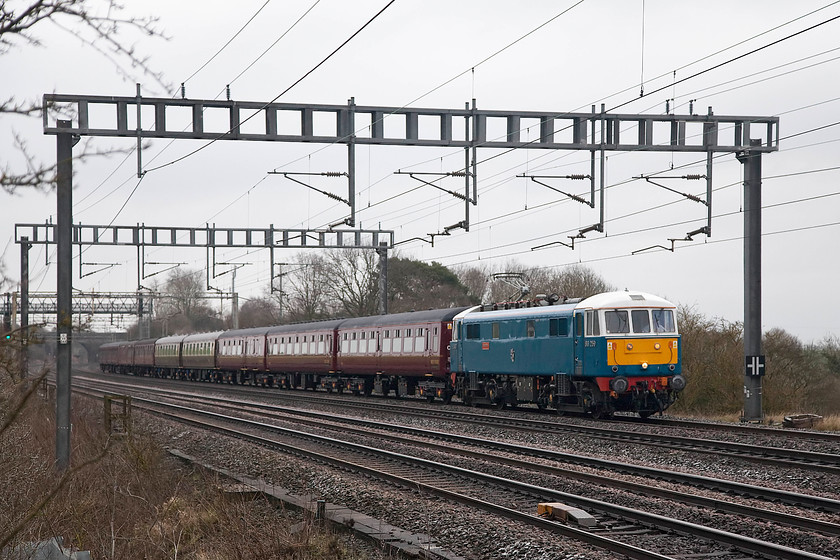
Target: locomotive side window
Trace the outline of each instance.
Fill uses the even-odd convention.
[[[499,339],[500,337],[500,325],[498,322],[494,322],[493,324],[492,322],[492,338],[495,339]]]
[[[630,326],[628,318],[628,312],[625,310],[608,310],[604,312],[606,327],[606,332],[609,334],[615,334],[630,333]]]
[[[556,319],[549,319],[549,336],[564,336],[564,337],[569,335],[569,327],[567,318],[560,318]]]
[[[466,339],[480,339],[480,324],[468,324],[466,327]]]
[[[533,320],[528,320],[526,323],[527,337],[531,338],[535,337],[535,321]]]
[[[642,310],[636,309],[631,311],[631,316],[633,327],[633,333],[650,333],[651,331],[650,318],[648,310]]]
[[[655,309],[651,311],[653,319],[654,328],[656,333],[671,333],[676,332],[673,311],[669,309]]]

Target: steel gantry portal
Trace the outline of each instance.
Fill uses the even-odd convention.
[[[613,114],[593,106],[591,113],[539,111],[504,111],[479,109],[474,100],[462,109],[441,109],[365,106],[357,105],[352,97],[346,105],[271,103],[224,100],[142,98],[139,85],[135,97],[46,94],[43,103],[54,111],[44,111],[44,133],[57,136],[57,221],[56,228],[58,283],[57,419],[58,423],[57,462],[61,470],[69,465],[70,312],[72,283],[72,146],[82,136],[137,138],[139,149],[143,138],[294,142],[309,142],[346,145],[348,150],[347,172],[349,217],[342,221],[353,228],[356,224],[355,183],[355,148],[357,144],[464,148],[465,166],[455,174],[464,176],[464,219],[453,227],[468,230],[470,206],[478,204],[478,148],[583,150],[591,152],[593,178],[598,171],[599,201],[603,209],[605,151],[682,152],[707,153],[707,184],[711,184],[711,160],[714,153],[738,153],[746,168],[755,158],[778,149],[778,117],[743,116],[691,115]],[[224,130],[209,130],[203,117],[207,111],[227,113]],[[318,115],[332,117],[335,125],[331,131],[316,133],[314,124]],[[400,134],[387,137],[384,124],[386,117],[403,121]],[[506,133],[496,138],[488,138],[488,123],[502,121]],[[521,131],[536,125],[541,133],[535,141],[522,141]],[[142,108],[151,109],[155,120],[143,128]],[[745,261],[746,275],[760,277],[760,270],[753,270],[755,259]],[[744,242],[751,244],[750,254],[760,249],[760,236],[751,236]],[[757,329],[760,338],[760,323],[754,326],[755,316],[745,316],[745,329]],[[170,126],[176,115],[181,119],[186,112],[189,125]],[[599,223],[582,230],[603,232],[603,211]],[[76,115],[73,120],[52,120],[55,113]],[[752,407],[745,407],[745,419],[756,419]],[[138,175],[143,173],[141,148],[138,152]],[[137,114],[134,128],[129,126],[129,114]],[[751,142],[756,129],[765,140]],[[430,120],[434,123],[429,135],[424,125]],[[461,120],[465,136],[456,135]],[[755,294],[745,294],[745,300],[755,302]],[[747,314],[756,312],[754,303],[746,309]],[[245,131],[241,126],[249,121],[254,121]],[[295,122],[299,124],[284,129],[285,123]],[[753,173],[748,180],[761,182]],[[636,129],[632,135],[625,134],[627,129]],[[600,167],[594,164],[600,154]]]

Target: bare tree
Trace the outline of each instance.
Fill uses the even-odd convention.
[[[203,272],[199,270],[193,271],[182,269],[176,269],[171,272],[163,286],[161,298],[157,306],[156,313],[159,321],[166,321],[165,333],[185,333],[197,331],[208,331],[222,328],[223,322],[217,316],[216,312],[208,305],[206,297]]]
[[[128,69],[132,69],[152,78],[165,89],[170,89],[163,81],[162,75],[153,71],[147,57],[140,56],[135,47],[126,43],[124,39],[131,35],[163,37],[157,27],[157,19],[152,17],[136,17],[124,15],[124,7],[112,0],[101,2],[90,0],[33,0],[25,1],[5,0],[0,3],[0,56],[6,56],[19,47],[43,47],[40,31],[49,23],[55,28],[71,34],[107,59],[125,79],[133,78]],[[53,187],[55,180],[55,163],[44,163],[37,160],[27,147],[27,142],[10,127],[14,138],[14,144],[26,163],[17,169],[0,157],[0,187],[8,193],[14,193],[18,188],[27,187],[47,189]],[[39,98],[21,100],[12,96],[0,100],[0,117],[18,116],[39,118],[44,110],[53,110],[53,107],[43,107]],[[92,152],[84,149],[79,157],[112,152]]]
[[[378,309],[378,262],[374,251],[347,248],[328,252],[325,257],[324,279],[329,294],[340,306],[342,313],[352,317],[371,315],[376,314]]]
[[[318,320],[328,318],[334,311],[334,300],[330,297],[329,288],[325,277],[328,266],[325,256],[309,252],[299,255],[287,276],[288,296],[285,301],[284,312],[284,322],[296,322]]]
[[[272,326],[280,323],[280,308],[278,302],[271,297],[265,296],[247,300],[241,306],[239,310],[239,324],[241,328]]]
[[[556,270],[540,267],[527,267],[516,261],[508,261],[492,270],[485,265],[458,268],[456,272],[460,280],[468,289],[470,295],[480,298],[483,303],[491,303],[520,298],[519,292],[520,286],[493,277],[493,273],[500,272],[522,274],[522,285],[527,285],[528,293],[525,297],[532,297],[537,294],[556,294],[562,297],[576,297],[585,298],[595,294],[615,290],[615,286],[609,283],[593,270],[583,265],[575,265]]]
[[[555,293],[561,296],[585,298],[603,292],[615,291],[616,287],[605,280],[592,269],[583,265],[572,265],[548,276],[541,290],[546,293]]]

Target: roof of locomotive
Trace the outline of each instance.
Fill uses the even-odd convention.
[[[611,308],[645,307],[668,308],[676,308],[674,304],[658,296],[642,292],[634,291],[616,291],[597,294],[583,300],[577,306],[578,309]]]
[[[468,322],[474,322],[495,321],[509,319],[518,319],[536,317],[561,316],[570,316],[573,312],[577,304],[557,304],[553,305],[536,305],[528,307],[521,307],[508,309],[488,310],[482,311],[480,306],[469,308],[457,317]]]
[[[442,322],[451,320],[462,311],[471,308],[465,307],[456,307],[458,308],[434,309],[393,314],[362,317],[348,319],[341,324],[339,328],[373,327],[390,326],[395,326],[419,323],[429,323]]]
[[[624,292],[607,292],[595,295],[580,301],[550,305],[534,305],[526,307],[517,307],[508,309],[488,310],[481,311],[481,306],[469,308],[460,313],[457,318],[469,322],[475,322],[494,321],[508,319],[520,319],[536,317],[567,316],[572,315],[575,309],[618,308],[639,307],[674,308],[674,304],[657,296],[641,292]]]

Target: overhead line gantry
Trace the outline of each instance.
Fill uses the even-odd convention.
[[[69,467],[70,340],[72,323],[72,148],[81,136],[137,138],[138,144],[138,175],[144,173],[141,167],[142,139],[148,138],[288,142],[313,142],[348,146],[348,197],[350,214],[345,223],[351,227],[356,225],[355,148],[357,144],[464,148],[465,154],[465,218],[457,225],[468,231],[470,205],[478,202],[477,148],[577,150],[590,150],[594,177],[596,153],[600,153],[600,201],[603,214],[605,152],[609,151],[676,152],[707,153],[709,181],[713,153],[736,153],[745,170],[745,353],[748,358],[760,354],[760,155],[779,149],[778,117],[738,116],[698,115],[652,115],[607,113],[603,105],[589,113],[540,111],[502,111],[478,109],[474,99],[462,109],[437,109],[357,105],[352,97],[346,105],[271,103],[223,100],[143,98],[139,86],[135,97],[48,94],[44,96],[44,133],[57,136],[57,280],[58,318],[56,446],[57,464],[61,471]],[[760,378],[745,374],[745,419],[761,419]],[[223,130],[210,130],[205,125],[206,112],[223,112],[227,117]],[[384,118],[400,118],[405,124],[397,135],[385,136]],[[331,131],[315,131],[316,115],[333,116],[335,125]],[[497,138],[488,138],[489,123],[502,120],[506,133]],[[176,113],[180,116],[186,111],[190,125],[177,131],[169,125]],[[536,140],[523,142],[520,131],[538,125],[540,133]],[[155,123],[144,129],[141,122],[144,106],[152,109]],[[74,120],[51,120],[64,107],[69,108]],[[283,114],[297,116],[297,124],[286,130]],[[459,138],[453,133],[460,119],[464,124],[464,136]],[[427,135],[421,122],[432,120],[434,133]],[[369,117],[369,124],[357,129],[357,116]],[[135,127],[129,127],[129,114],[136,111]],[[753,397],[756,388],[752,379],[757,380],[758,408]],[[626,128],[636,128],[635,134],[625,134]],[[752,139],[756,129],[764,139]],[[243,124],[260,117],[245,130]],[[753,363],[752,372],[764,371]],[[28,239],[17,242],[28,245]]]

